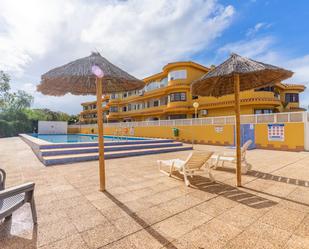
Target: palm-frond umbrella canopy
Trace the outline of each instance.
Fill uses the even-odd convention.
[[[87,95],[96,94],[96,78],[97,78],[92,69],[93,66],[96,66],[102,70],[104,74],[102,78],[103,83],[102,88],[102,94],[109,93],[127,91],[143,88],[145,84],[143,81],[139,80],[111,63],[105,58],[98,53],[93,52],[90,56],[79,59],[51,70],[41,76],[41,83],[37,86],[37,90],[45,95],[62,96],[68,93],[75,95]]]
[[[292,76],[293,72],[285,69],[246,58],[233,53],[227,60],[196,81],[192,83],[191,87],[193,95],[210,96],[218,97],[234,93],[234,83],[233,76],[238,73],[239,77],[240,91],[250,90],[251,89],[260,88],[274,84],[275,82],[279,82]]]
[[[233,94],[234,92],[235,98],[236,131],[236,143],[237,165],[236,169],[237,179],[237,186],[241,186],[241,166],[240,158],[241,154],[240,145],[240,108],[239,91],[242,91],[270,86],[277,82],[279,82],[292,76],[293,72],[282,68],[249,59],[235,54],[231,54],[230,58],[191,84],[192,95],[209,96],[219,97],[224,95]]]
[[[92,53],[90,56],[79,59],[57,68],[51,70],[41,76],[41,83],[37,86],[37,90],[45,95],[62,96],[69,93],[76,95],[86,95],[95,94],[97,97],[97,116],[98,132],[99,154],[100,191],[105,191],[105,174],[104,151],[103,123],[102,106],[102,94],[134,90],[143,88],[145,84],[143,81],[139,80],[111,63],[98,53]]]

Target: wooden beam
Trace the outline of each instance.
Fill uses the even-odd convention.
[[[103,124],[102,103],[102,79],[100,78],[96,78],[96,86],[97,106],[97,116],[98,134],[99,154],[99,172],[100,186],[99,190],[101,191],[105,191],[106,186],[105,177],[105,172],[104,151],[104,135]]]
[[[236,156],[237,160],[236,165],[236,186],[241,186],[241,140],[240,135],[241,137],[240,126],[240,97],[239,99],[240,85],[239,74],[235,74],[233,77],[234,82],[234,86],[235,106],[236,126]]]

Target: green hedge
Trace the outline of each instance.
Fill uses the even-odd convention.
[[[21,133],[27,133],[32,132],[32,123],[30,120],[18,121],[11,121],[1,120],[0,118],[0,137],[7,137],[16,136]]]

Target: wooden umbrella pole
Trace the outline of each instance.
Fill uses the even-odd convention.
[[[236,155],[237,159],[236,166],[236,175],[237,179],[236,186],[241,186],[241,148],[240,129],[240,100],[239,95],[240,89],[239,74],[235,74],[233,77],[234,83],[235,107],[236,125]]]
[[[102,101],[102,78],[96,78],[96,86],[97,106],[97,116],[98,134],[99,154],[99,167],[100,191],[105,191],[105,185],[106,187],[105,180],[105,171],[104,152],[104,132],[103,128]]]

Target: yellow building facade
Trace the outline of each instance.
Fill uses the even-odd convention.
[[[191,83],[210,71],[210,68],[204,66],[194,62],[178,62],[170,63],[164,66],[162,72],[155,74],[144,79],[146,86],[141,90],[112,94],[103,98],[104,122],[123,122],[153,120],[180,119],[191,118],[195,117],[195,110],[198,117],[206,117],[234,115],[234,95],[229,95],[218,98],[212,97],[208,97],[192,96],[190,89]],[[276,83],[274,86],[270,87],[241,92],[240,96],[241,104],[241,114],[258,114],[295,111],[303,111],[299,104],[299,93],[303,92],[305,88],[303,85]],[[80,123],[96,123],[96,101],[92,102],[82,103],[83,110],[80,114]],[[192,106],[195,101],[199,104],[197,110]]]

